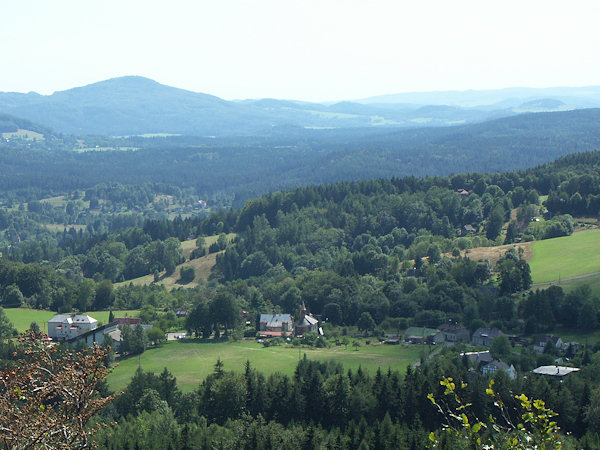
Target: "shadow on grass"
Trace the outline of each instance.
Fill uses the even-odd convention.
[[[176,341],[179,343],[185,344],[192,343],[212,344],[230,342],[235,342],[227,337],[222,337],[217,339],[215,338],[202,338],[198,337],[196,338],[187,338]]]

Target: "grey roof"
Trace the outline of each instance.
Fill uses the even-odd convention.
[[[508,371],[510,368],[510,366],[506,363],[500,360],[494,360],[487,364],[487,366],[488,366],[492,365],[496,367],[498,368],[496,369]]]
[[[541,366],[533,370],[533,373],[552,376],[556,376],[561,377],[580,370],[579,368],[569,367],[554,365],[548,366]]]
[[[309,315],[305,315],[303,318],[298,320],[295,324],[297,326],[301,326],[299,327],[306,326],[310,326],[318,324],[318,320]]]
[[[64,322],[73,323],[93,323],[97,322],[97,320],[88,315],[84,315],[70,314],[67,315],[63,314],[57,314],[47,322],[50,323],[66,323]]]
[[[117,329],[116,330],[106,333],[107,335],[111,337],[113,341],[117,342],[121,342],[122,338],[121,330]]]
[[[493,338],[504,334],[503,332],[497,329],[491,328],[479,328],[473,333],[473,337],[488,337]]]
[[[111,322],[100,327],[90,330],[71,338],[66,341],[70,342],[74,342],[80,340],[87,339],[88,336],[92,335],[96,335],[100,333],[105,334],[113,330],[118,330],[118,322]]]
[[[439,330],[448,333],[452,333],[467,332],[468,334],[468,331],[464,326],[456,324],[451,324],[447,323],[439,326]]]
[[[273,328],[277,328],[282,327],[283,323],[291,323],[291,314],[260,314],[260,323],[265,323],[267,327]]]
[[[464,356],[466,355],[473,363],[486,362],[491,362],[492,358],[491,354],[489,350],[485,351],[479,352],[471,352],[461,353],[460,356]]]

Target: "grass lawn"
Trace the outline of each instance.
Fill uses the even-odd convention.
[[[225,370],[243,372],[246,360],[250,361],[253,367],[267,375],[277,372],[292,375],[299,359],[306,354],[307,358],[321,361],[332,360],[342,363],[345,369],[356,369],[360,366],[373,375],[378,367],[387,368],[404,372],[407,366],[419,360],[421,351],[428,348],[418,345],[405,346],[399,345],[363,345],[356,350],[350,345],[324,349],[296,348],[285,346],[265,347],[253,341],[231,342],[205,342],[190,340],[188,341],[169,341],[161,347],[147,350],[141,355],[120,361],[108,378],[109,386],[116,391],[125,388],[139,364],[144,371],[159,373],[166,367],[177,379],[178,385],[185,393],[195,389],[202,380],[213,371],[215,363],[219,357],[223,362]]]
[[[27,330],[32,322],[37,322],[42,331],[47,331],[47,321],[57,314],[57,313],[51,311],[22,308],[5,308],[4,311],[11,322],[19,332]],[[109,311],[90,311],[85,313],[105,324],[108,322],[109,315]],[[139,310],[132,310],[130,311],[113,311],[115,317],[122,317],[126,316],[130,317],[134,317],[139,314]]]
[[[533,283],[539,283],[552,281],[600,271],[600,230],[586,230],[564,237],[533,242],[530,247],[533,254],[530,263]]]

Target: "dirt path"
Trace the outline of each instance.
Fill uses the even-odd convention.
[[[550,285],[554,284],[558,282],[568,281],[586,278],[600,274],[600,271],[590,273],[566,278],[562,278],[559,280],[554,280],[546,282],[536,283],[532,284],[531,287],[532,288]]]

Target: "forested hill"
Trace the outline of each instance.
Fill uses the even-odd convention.
[[[303,185],[385,177],[448,175],[453,173],[509,171],[538,165],[567,154],[600,148],[600,109],[590,109],[565,112],[529,114],[467,126],[402,130],[379,129],[307,130],[296,127],[275,127],[268,136],[215,139],[184,137],[166,137],[117,139],[85,137],[91,148],[138,149],[134,151],[96,151],[80,152],[46,151],[77,140],[71,136],[55,145],[57,139],[31,141],[1,140],[0,145],[0,188],[4,191],[31,189],[38,190],[40,197],[54,195],[77,189],[87,189],[99,183],[143,184],[151,181],[189,189],[202,198],[220,197],[230,199],[220,205],[240,207],[249,198],[280,189],[287,189]],[[15,128],[14,119],[9,125]]]

